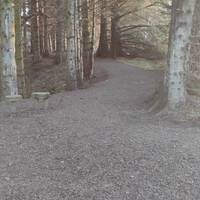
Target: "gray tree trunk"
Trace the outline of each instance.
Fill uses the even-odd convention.
[[[73,90],[78,88],[77,78],[76,61],[76,38],[75,29],[76,21],[75,23],[76,16],[75,18],[76,12],[76,1],[74,0],[67,0],[67,28],[68,26],[67,33],[67,89],[69,90]]]
[[[17,70],[15,56],[15,30],[14,8],[13,1],[11,0],[1,0],[0,2],[1,14],[1,44],[1,81],[2,93],[1,97],[4,99],[7,96],[14,96],[18,95],[17,78]]]
[[[57,3],[58,6],[57,11],[57,15],[56,32],[56,44],[57,42],[56,55],[55,60],[56,64],[61,64],[63,63],[64,55],[64,43],[65,31],[64,22],[63,18],[65,10],[65,5],[64,0],[58,0]]]
[[[16,50],[15,55],[17,67],[17,72],[18,86],[18,90],[19,94],[23,96],[23,97],[27,97],[28,96],[28,92],[26,83],[25,74],[24,63],[23,46],[22,34],[21,17],[21,10],[22,4],[21,0],[15,0],[15,37],[16,39],[15,44]]]
[[[191,49],[190,58],[190,72],[195,73],[196,73],[200,74],[200,1],[196,1],[196,4],[194,14],[193,20],[192,37]]]
[[[31,31],[32,45],[33,61],[33,63],[39,63],[41,60],[41,56],[40,41],[39,24],[39,18],[37,13],[38,11],[38,5],[37,0],[31,0],[31,11],[33,15],[31,22]]]
[[[190,50],[189,46],[192,27],[193,16],[196,0],[174,0],[173,3],[172,21],[171,32],[170,42],[169,49],[169,69],[167,77],[168,91],[168,105],[170,109],[174,109],[183,105],[186,103],[186,74],[188,70],[188,59]]]

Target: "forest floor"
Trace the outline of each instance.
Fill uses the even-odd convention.
[[[197,121],[183,121],[172,119],[167,116],[148,113],[147,102],[154,92],[156,84],[161,78],[161,72],[147,71],[111,60],[97,60],[96,64],[97,72],[96,76],[98,80],[89,88],[71,92],[63,92],[51,96],[47,102],[37,102],[33,100],[24,100],[14,104],[0,103],[0,200],[180,200],[195,200],[200,199],[200,125]]]

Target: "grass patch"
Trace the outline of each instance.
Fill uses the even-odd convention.
[[[146,70],[163,70],[165,69],[167,64],[166,65],[166,61],[162,60],[150,60],[142,58],[135,58],[131,59],[125,58],[119,58],[118,61],[123,63],[126,64],[136,67]]]

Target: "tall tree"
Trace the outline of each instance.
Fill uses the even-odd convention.
[[[183,105],[186,103],[186,75],[188,68],[188,61],[190,49],[189,46],[192,27],[192,24],[194,12],[196,0],[173,0],[172,18],[171,25],[171,32],[169,50],[169,68],[167,76],[168,92],[168,105],[170,109],[174,109]]]
[[[16,39],[15,41],[16,51],[15,55],[17,67],[17,72],[18,86],[19,94],[25,97],[27,96],[26,82],[25,75],[24,64],[23,49],[22,32],[21,11],[22,5],[22,1],[20,0],[16,0],[14,1],[15,5],[15,27]]]
[[[14,13],[15,15],[13,0],[2,0],[0,1],[1,23],[1,40],[1,49],[0,51],[2,59],[1,64],[1,89],[2,93],[1,97],[4,98],[7,96],[14,96],[18,95],[17,78],[17,67],[15,57],[15,24]]]
[[[190,71],[193,73],[198,72],[199,75],[200,71],[200,38],[200,1],[196,1],[195,11],[194,13],[193,22],[192,35],[192,39],[191,44],[192,44],[191,48],[190,59]]]
[[[65,5],[64,0],[58,0],[57,3],[58,6],[57,11],[56,32],[56,44],[57,42],[56,55],[55,62],[58,64],[63,63],[64,55],[65,42],[64,44],[65,37],[65,30],[64,23],[65,21],[63,17],[65,12]]]
[[[108,57],[109,55],[109,48],[108,33],[108,29],[107,31],[108,27],[107,10],[106,11],[107,0],[102,0],[101,3],[101,11],[100,28],[100,36],[99,45],[98,49],[97,54],[99,57]]]
[[[68,26],[67,33],[67,89],[69,90],[73,90],[78,88],[78,83],[79,73],[78,75],[79,70],[79,66],[81,61],[79,58],[78,49],[80,45],[79,43],[80,41],[78,37],[77,37],[80,31],[79,20],[78,11],[77,13],[78,7],[78,1],[76,0],[67,0],[67,28]]]
[[[48,24],[47,9],[48,11],[47,6],[47,0],[44,0],[44,17],[43,15],[44,19],[44,33],[43,37],[44,43],[44,50],[43,55],[44,57],[48,57],[49,56],[49,52],[48,39]]]
[[[90,43],[91,45],[90,38],[90,30],[89,23],[89,9],[88,0],[83,0],[82,5],[82,11],[83,21],[82,26],[83,44],[83,60],[84,74],[84,78],[89,81],[91,72],[90,59]]]
[[[39,17],[38,15],[39,11],[39,7],[38,0],[31,0],[31,13],[32,17],[31,24],[31,33],[32,41],[31,41],[33,57],[33,63],[39,63],[41,60],[41,55],[40,40],[39,23]]]

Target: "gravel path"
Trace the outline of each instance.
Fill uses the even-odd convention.
[[[153,93],[155,86],[161,75],[154,72],[148,72],[110,60],[97,60],[98,69],[108,72],[107,80],[94,84],[91,88],[77,91],[58,94],[53,96],[46,102],[41,103],[28,100],[13,104],[0,104],[0,200],[180,200],[200,200],[200,129],[198,124],[178,122],[166,119],[147,113],[145,102]]]

